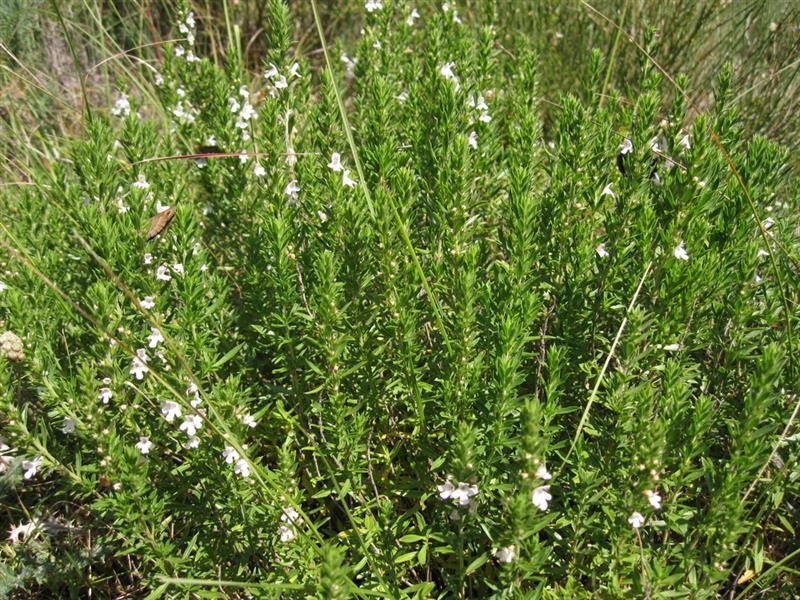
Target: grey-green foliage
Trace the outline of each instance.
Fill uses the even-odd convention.
[[[767,567],[796,551],[797,450],[786,443],[762,473],[796,400],[797,195],[786,172],[786,151],[759,136],[748,141],[732,100],[730,71],[719,76],[716,111],[688,120],[685,106],[645,61],[635,97],[601,99],[604,63],[594,54],[582,88],[560,96],[549,133],[543,134],[537,58],[524,36],[502,41],[497,29],[458,24],[451,11],[427,5],[413,27],[406,24],[411,5],[365,13],[364,36],[347,52],[355,61],[352,78],[336,52],[333,79],[301,58],[294,77],[286,15],[276,2],[278,26],[269,28],[276,73],[251,79],[232,58],[223,68],[168,47],[157,94],[171,126],[146,117],[154,108],[132,94],[130,115],[106,119],[97,108],[63,159],[36,167],[32,184],[3,190],[0,319],[27,342],[24,363],[2,362],[2,433],[14,456],[44,456],[43,471],[24,481],[18,461],[0,519],[10,528],[33,517],[63,523],[66,533],[33,535],[24,546],[5,546],[13,574],[30,585],[28,547],[62,558],[85,547],[88,529],[96,548],[93,583],[80,564],[46,571],[49,585],[100,586],[107,593],[156,588],[161,576],[251,582],[255,594],[329,598],[371,592],[390,597],[713,597],[731,591],[747,568],[755,570],[758,587],[782,594],[797,582],[791,571]],[[158,203],[177,209],[173,224],[153,243],[143,238]],[[181,419],[166,421],[167,401],[203,418],[194,449]],[[366,180],[360,182],[337,108],[336,92],[342,93]],[[235,156],[165,160],[210,145]],[[136,380],[131,369],[135,349],[146,348],[149,371]],[[328,166],[337,151],[355,186]],[[752,205],[711,132],[720,140],[753,200]],[[601,370],[624,319],[628,320],[606,370]],[[134,446],[144,434],[154,445],[146,457]],[[147,347],[154,326],[167,338]],[[617,154],[626,137],[634,148],[619,160]],[[645,518],[637,531],[628,522],[635,511]],[[114,393],[108,405],[97,397],[104,386]],[[247,101],[257,109],[251,120],[241,115]],[[75,433],[62,432],[65,416],[76,423]],[[137,304],[152,296],[152,310]]]

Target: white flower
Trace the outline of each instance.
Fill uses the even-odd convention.
[[[173,422],[176,417],[179,418],[182,416],[182,411],[180,405],[173,401],[163,401],[161,404],[161,412],[165,419],[169,423]]]
[[[99,392],[98,399],[104,404],[108,404],[112,398],[113,394],[110,388],[106,387],[102,387]],[[146,366],[145,369],[146,371]]]
[[[148,337],[148,345],[151,349],[156,348],[158,344],[164,341],[164,338],[161,333],[159,329],[155,327],[151,327],[151,333]]]
[[[7,469],[14,457],[11,455],[6,453],[12,450],[9,446],[4,443],[0,442],[0,473],[4,473]]]
[[[470,504],[470,498],[479,493],[478,486],[469,484],[464,482],[459,482],[457,486],[453,485],[452,481],[448,479],[443,485],[436,486],[442,499],[451,499],[460,506],[466,506]]]
[[[367,12],[371,13],[377,10],[379,11],[383,9],[383,5],[381,0],[368,0],[365,4],[365,8]]]
[[[544,464],[540,464],[537,469],[536,474],[536,478],[543,480],[548,480],[552,479],[552,475],[549,472]]]
[[[300,66],[297,62],[293,62],[290,66],[288,70],[289,76],[293,77],[294,78],[299,78],[300,76],[300,71],[299,73]]]
[[[482,122],[487,123],[491,122],[492,119],[488,112],[484,112],[480,115],[479,120]]]
[[[601,195],[607,195],[615,198],[615,194],[611,188],[612,184],[613,183],[608,183],[603,189],[601,193]]]
[[[279,534],[281,542],[287,542],[293,540],[297,535],[295,531],[292,527],[285,525],[280,525],[278,529]]]
[[[446,79],[453,83],[456,91],[460,90],[460,85],[458,77],[454,74],[453,69],[455,67],[455,63],[451,61],[452,62],[447,62],[439,68],[439,73]]]
[[[545,484],[544,486],[540,486],[534,489],[531,494],[531,500],[533,505],[537,508],[542,511],[548,510],[548,504],[552,497],[549,492],[550,486]]]
[[[168,268],[166,264],[162,264],[157,268],[156,275],[156,279],[163,281],[171,281],[171,275]]]
[[[298,202],[298,193],[300,189],[296,179],[294,179],[289,182],[285,188],[284,192],[288,197],[290,203],[295,204]]]
[[[155,307],[154,297],[152,296],[146,296],[141,300],[140,301],[140,305],[144,308],[148,310],[150,310]]]
[[[4,292],[7,288],[7,284],[2,281],[0,281],[0,293]]]
[[[648,490],[643,491],[652,507],[657,510],[661,508],[661,497],[658,493],[648,489]]]
[[[246,150],[244,150],[239,153],[239,159],[241,164],[242,164],[246,163],[249,159],[248,154]]]
[[[328,218],[327,214],[323,211],[318,209],[317,214],[318,218],[319,218],[321,223],[325,223],[328,219]]]
[[[149,369],[146,365],[149,359],[144,348],[137,349],[137,356],[133,358],[132,365],[130,369],[130,374],[135,376],[137,380],[142,380],[145,373],[149,371]]]
[[[164,84],[164,79],[161,73],[157,72],[154,77],[154,82],[156,86],[160,86]]]
[[[143,189],[147,189],[151,186],[147,181],[145,176],[142,172],[137,175],[137,181],[132,184],[134,188]]]
[[[257,423],[252,415],[248,413],[248,414],[243,415],[241,418],[241,422],[245,425],[251,428],[255,428],[257,425]]]
[[[249,464],[246,459],[241,458],[236,461],[234,468],[234,472],[239,475],[243,478],[248,478],[250,475],[250,468]]]
[[[689,135],[685,134],[679,141],[679,145],[685,148],[685,149],[689,149],[691,147]]]
[[[673,249],[673,254],[676,259],[685,261],[689,259],[689,256],[684,246],[684,242],[681,240],[679,244]]]
[[[468,139],[468,143],[471,148],[473,149],[477,149],[478,147],[478,136],[476,132],[472,131],[469,135]]]
[[[42,461],[42,456],[38,456],[31,460],[22,460],[22,467],[24,471],[24,479],[30,479],[36,475],[41,467]]]
[[[281,75],[274,81],[274,84],[273,84],[276,89],[284,89],[288,87],[288,82],[285,76]]]
[[[401,93],[395,96],[396,99],[401,102],[405,102],[408,98],[408,91],[404,89]]]
[[[620,147],[619,154],[625,155],[633,151],[633,146],[631,140],[626,137]]]
[[[194,383],[190,383],[186,391],[187,395],[192,395],[195,397],[190,401],[191,406],[196,408],[202,401],[199,391],[197,387]]]
[[[118,197],[116,200],[118,211],[120,214],[124,214],[128,212],[130,210],[129,206],[126,205],[121,197]]]
[[[775,222],[773,218],[769,217],[763,221],[762,224],[763,228],[768,231],[769,230],[774,226]]]
[[[342,176],[342,182],[345,187],[349,187],[351,188],[356,186],[357,182],[350,177],[350,172],[348,169],[344,169]]]
[[[254,175],[259,178],[264,176],[266,174],[266,170],[265,169],[260,163],[256,162],[253,169]]]
[[[156,203],[156,211],[157,213],[161,213],[169,209],[171,207],[168,205],[162,205],[159,200]]]
[[[299,513],[292,507],[282,508],[282,514],[280,518],[281,522],[292,524],[296,523],[299,519]]]
[[[757,258],[761,258],[769,256],[769,252],[762,248],[760,249],[759,249],[757,254]]]
[[[21,539],[27,539],[38,530],[38,524],[33,521],[26,524],[20,524],[19,526],[12,528],[9,532],[9,540],[11,544],[18,544]]]
[[[200,441],[199,437],[195,435],[191,435],[188,439],[182,446],[186,449],[194,449],[199,447]]]
[[[681,349],[681,345],[678,343],[672,343],[674,344],[670,344],[663,346],[663,350],[671,352],[677,351]]]
[[[172,266],[173,271],[177,274],[184,274],[185,270],[184,265],[181,263],[174,263]]]
[[[605,248],[605,243],[599,243],[595,250],[597,254],[600,258],[604,258],[610,255],[609,254],[608,252]]]
[[[406,24],[410,27],[413,26],[416,19],[420,18],[420,14],[416,8],[413,8],[406,20]]]
[[[497,549],[494,554],[498,561],[502,563],[509,563],[513,562],[516,558],[516,546],[512,544],[508,546]]]
[[[185,431],[189,437],[195,436],[196,432],[202,427],[202,420],[200,416],[196,414],[192,414],[184,416],[184,421],[179,427],[180,431]]]
[[[294,150],[291,146],[287,146],[285,162],[289,167],[293,167],[297,162],[297,156]]]
[[[230,446],[226,446],[222,454],[227,464],[232,464],[236,461],[239,460],[240,456],[234,448]]]
[[[147,252],[143,254],[144,264],[148,265],[152,263],[153,259],[153,257],[151,253]]]
[[[265,72],[264,77],[266,79],[274,79],[274,78],[279,76],[279,72],[276,66],[272,63],[270,63],[270,68]]]
[[[629,524],[635,529],[639,529],[643,524],[645,520],[644,516],[638,512],[634,512],[628,519]]]
[[[62,432],[66,434],[70,434],[76,431],[76,423],[73,419],[69,417],[65,417],[63,421],[62,428]]]
[[[335,172],[339,172],[343,170],[343,167],[341,161],[341,155],[337,152],[333,152],[331,157],[331,161],[328,163],[328,167]]]
[[[658,139],[659,138],[655,137],[648,141],[648,145],[653,153],[660,153],[661,149],[658,143]]]
[[[185,50],[182,46],[176,45],[174,49],[174,55],[177,57],[181,57],[185,54]]]
[[[142,455],[148,455],[153,445],[147,436],[140,436],[139,441],[135,446],[139,450]]]
[[[112,115],[120,117],[125,117],[129,116],[131,108],[130,103],[126,95],[122,94],[115,104],[111,111]]]

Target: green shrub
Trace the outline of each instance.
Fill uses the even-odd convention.
[[[536,58],[524,37],[501,48],[496,30],[460,24],[453,9],[428,8],[409,26],[410,5],[370,2],[357,48],[331,50],[330,66],[293,57],[288,10],[277,0],[269,3],[269,54],[258,80],[243,71],[234,32],[224,67],[215,65],[185,40],[166,47],[163,67],[141,93],[122,84],[117,104],[85,111],[85,135],[30,172],[31,184],[2,188],[2,345],[3,523],[19,538],[4,545],[0,590],[79,595],[90,587],[101,596],[149,590],[180,594],[310,597],[713,597],[760,588],[783,594],[798,582],[788,564],[796,554],[797,446],[789,443],[797,380],[797,189],[787,175],[785,150],[759,136],[747,142],[733,103],[729,72],[720,73],[715,112],[688,121],[682,100],[664,103],[661,75],[645,61],[636,99],[601,99],[604,66],[596,54],[581,89],[560,98],[551,133],[542,134]],[[181,34],[192,38],[192,18],[182,16]]]

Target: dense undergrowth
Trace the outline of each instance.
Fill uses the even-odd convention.
[[[522,35],[500,46],[497,29],[460,24],[457,9],[367,1],[363,35],[353,48],[331,47],[329,64],[294,56],[288,8],[269,2],[263,70],[254,77],[243,68],[235,30],[222,68],[205,57],[192,41],[204,28],[188,13],[180,15],[180,41],[164,46],[164,61],[139,88],[120,78],[113,106],[88,105],[80,114],[84,134],[38,160],[27,185],[5,186],[0,199],[0,330],[2,522],[12,535],[1,547],[0,592],[10,596],[163,593],[173,596],[353,597],[745,597],[760,591],[788,597],[796,587],[798,452],[792,421],[797,402],[798,254],[797,184],[789,176],[787,151],[740,126],[729,70],[718,74],[713,111],[687,119],[688,103],[643,55],[635,98],[606,92],[604,61],[594,53],[580,89],[560,97],[545,135],[534,46]]]

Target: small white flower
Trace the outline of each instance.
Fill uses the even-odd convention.
[[[513,562],[516,558],[516,546],[512,544],[508,546],[497,549],[494,554],[498,561],[502,563],[509,563]]]
[[[163,401],[161,404],[161,412],[165,419],[169,423],[173,422],[175,418],[180,418],[182,415],[182,411],[180,405],[173,401]]]
[[[289,167],[293,167],[297,162],[297,156],[292,146],[287,146],[285,162]]]
[[[260,178],[266,175],[266,171],[265,169],[260,163],[256,162],[253,169],[253,172],[255,176]]]
[[[472,131],[469,135],[468,139],[468,143],[471,148],[473,149],[477,149],[478,147],[478,136],[476,132]]]
[[[176,45],[174,49],[174,54],[176,57],[180,57],[184,56],[185,52],[185,50],[182,46],[178,45]]]
[[[264,77],[266,79],[273,79],[279,76],[280,75],[278,70],[276,66],[272,63],[270,63],[270,68],[265,72]]]
[[[125,94],[122,94],[115,104],[111,111],[112,115],[124,118],[125,117],[129,116],[131,108],[129,100]]]
[[[137,174],[137,181],[132,184],[134,188],[143,189],[147,189],[151,186],[146,179],[145,175],[142,173]]]
[[[328,219],[328,218],[327,214],[323,211],[318,209],[317,214],[318,218],[319,218],[321,223],[325,223]]]
[[[371,13],[375,11],[379,11],[383,9],[383,5],[381,0],[368,0],[365,4],[365,8],[367,12]]]
[[[22,460],[22,467],[24,471],[24,479],[30,479],[34,477],[38,472],[41,467],[42,463],[42,456],[38,456],[31,460]]]
[[[453,71],[456,66],[454,62],[450,61],[442,65],[439,69],[439,73],[446,79],[453,83],[456,91],[460,90],[460,84],[458,78]]]
[[[545,486],[540,486],[534,489],[531,494],[531,500],[533,505],[541,511],[548,511],[548,504],[552,498],[551,494],[549,493],[550,485],[543,485]]]
[[[9,540],[11,544],[18,544],[21,539],[28,539],[38,531],[38,523],[32,521],[25,524],[20,524],[19,526],[12,528],[9,532]]]
[[[611,188],[612,184],[613,183],[608,183],[603,189],[601,193],[601,195],[607,195],[613,197],[617,196],[616,195]]]
[[[144,260],[144,264],[147,265],[151,264],[153,260],[153,257],[151,253],[147,252],[145,252],[143,258]]]
[[[759,249],[757,254],[757,258],[761,258],[769,256],[769,252],[766,250],[762,249]]]
[[[484,112],[480,115],[479,120],[482,122],[487,123],[491,122],[492,118],[489,114],[488,112]]]
[[[288,72],[289,76],[293,78],[299,78],[300,76],[300,71],[299,73],[300,65],[296,62],[295,62],[289,67]]]
[[[344,169],[342,175],[342,182],[345,187],[351,188],[356,186],[357,182],[350,177],[350,172],[348,169]]]
[[[234,472],[239,475],[243,478],[248,478],[250,475],[250,468],[249,464],[246,459],[241,458],[236,461],[234,468]]]
[[[113,394],[110,388],[106,387],[102,387],[99,392],[98,399],[104,404],[108,404],[112,398]]]
[[[163,281],[171,281],[171,275],[168,268],[166,264],[162,264],[157,268],[156,275],[156,279]]]
[[[202,402],[201,397],[199,391],[197,387],[194,383],[190,383],[186,391],[187,395],[193,395],[194,397],[191,402],[192,407],[196,407]]]
[[[678,343],[672,343],[674,344],[670,344],[663,346],[663,350],[671,352],[678,351],[681,349],[681,345]]]
[[[146,365],[149,359],[144,348],[137,349],[137,356],[133,358],[132,365],[129,371],[131,375],[134,375],[136,379],[141,381],[143,378],[145,373],[149,371],[149,369]]]
[[[184,449],[194,449],[200,446],[200,441],[199,437],[195,435],[191,435],[183,445]]]
[[[154,81],[155,85],[160,87],[164,83],[164,79],[161,73],[157,72],[154,77]]]
[[[196,414],[192,414],[184,416],[184,421],[179,427],[180,431],[185,431],[189,437],[195,436],[196,432],[202,427],[202,420],[200,416]]]
[[[420,18],[420,14],[416,8],[413,8],[406,20],[406,24],[410,27],[412,27],[413,26],[416,19]]]
[[[691,147],[689,135],[685,134],[679,141],[679,145],[685,148],[685,149],[689,149]]]
[[[230,446],[226,446],[222,454],[227,464],[232,464],[236,461],[239,460],[240,456],[234,448]]]
[[[255,428],[257,425],[257,423],[254,418],[251,414],[247,413],[241,417],[241,422],[245,425],[251,428]]]
[[[605,243],[599,243],[595,250],[597,254],[600,258],[605,258],[609,256],[609,254],[605,247]]]
[[[769,217],[763,221],[762,224],[763,228],[768,231],[769,230],[774,226],[775,222],[773,218]]]
[[[644,524],[645,518],[642,514],[638,512],[634,512],[628,519],[629,524],[635,529],[638,529]]]
[[[681,240],[679,244],[673,249],[673,254],[676,259],[686,261],[690,258],[685,248],[684,242]]]
[[[478,486],[469,484],[464,482],[460,482],[455,487],[449,478],[444,484],[437,486],[441,499],[451,499],[460,506],[466,506],[470,504],[471,498],[479,493]]]
[[[139,441],[135,446],[139,451],[143,455],[148,455],[153,445],[152,443],[147,436],[140,436]]]
[[[177,274],[181,275],[185,273],[185,269],[183,264],[181,263],[174,263],[172,266],[173,271]]]
[[[345,76],[346,79],[352,79],[354,76],[354,70],[356,65],[356,61],[350,58],[350,57],[343,53],[339,59],[345,64],[346,71]]]
[[[631,140],[626,137],[620,147],[619,154],[625,155],[633,151],[633,146]]]
[[[280,525],[278,529],[279,534],[281,542],[287,542],[293,540],[297,535],[293,527],[285,525]]]
[[[239,153],[239,159],[241,164],[247,163],[246,162],[250,159],[246,150],[244,150]]]
[[[159,343],[163,342],[164,338],[159,329],[155,327],[151,327],[151,333],[148,337],[148,347],[152,349],[157,347]]]
[[[156,203],[156,211],[157,213],[161,213],[169,209],[171,207],[168,205],[162,205],[159,200]]]
[[[284,192],[288,197],[290,203],[296,204],[298,201],[298,193],[300,189],[296,179],[294,179],[289,182],[285,188]]]
[[[661,149],[657,137],[655,137],[648,141],[648,145],[653,153],[661,153]]]
[[[144,298],[140,300],[140,305],[144,308],[148,310],[150,310],[155,307],[154,297],[152,296],[145,296]]]
[[[544,464],[540,464],[536,471],[536,478],[543,480],[549,480],[553,478],[550,472],[549,472]]]
[[[4,292],[7,288],[7,284],[2,281],[0,281],[0,293]]]
[[[331,161],[328,163],[328,167],[335,172],[339,172],[343,170],[343,166],[341,162],[341,155],[337,152],[333,152],[331,157]]]
[[[661,497],[658,493],[648,489],[643,492],[647,496],[648,501],[653,508],[657,510],[661,508],[661,501],[662,501]]]
[[[62,428],[62,432],[66,434],[70,434],[76,431],[76,423],[73,419],[69,417],[65,417],[63,421]]]
[[[408,90],[404,90],[399,94],[394,97],[400,102],[405,102],[408,98]]]
[[[276,79],[275,79],[273,84],[276,89],[284,89],[288,87],[288,82],[285,76],[281,75]]]

